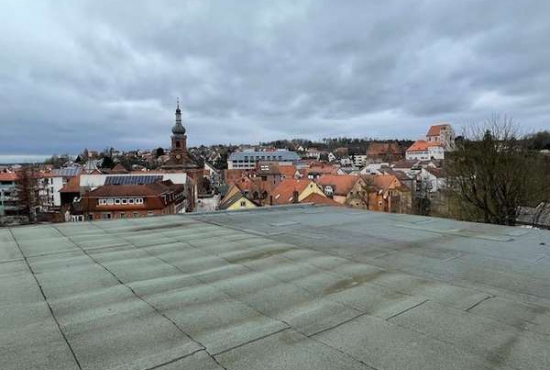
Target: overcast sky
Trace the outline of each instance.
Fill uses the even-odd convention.
[[[550,127],[550,1],[482,0],[317,1],[283,0],[194,1],[0,0],[0,154],[24,154],[77,153],[85,147],[99,149],[110,146],[122,149],[168,147],[176,99],[180,97],[189,145],[256,142],[284,138],[305,137],[313,139],[336,136],[419,138],[433,122],[449,121],[456,127],[485,119],[495,112],[510,115],[528,131]]]

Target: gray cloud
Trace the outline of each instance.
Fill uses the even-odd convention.
[[[457,126],[484,119],[496,111],[512,115],[527,131],[550,127],[550,49],[545,47],[550,30],[550,3],[542,1],[477,1],[443,2],[435,0],[370,2],[360,1],[204,1],[103,1],[5,0],[0,13],[0,111],[0,154],[37,154],[75,152],[87,147],[99,149],[110,145],[124,149],[167,146],[176,96],[181,98],[190,145],[249,142],[299,136],[316,139],[331,135],[416,138],[434,122],[451,121]]]

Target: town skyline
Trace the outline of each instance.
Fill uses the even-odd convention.
[[[550,120],[548,81],[550,74],[550,57],[542,46],[550,30],[544,15],[549,13],[550,5],[542,2],[528,6],[504,0],[496,10],[481,2],[442,4],[435,1],[374,4],[355,2],[337,5],[322,1],[298,3],[287,1],[273,3],[242,1],[239,5],[193,1],[175,6],[167,2],[132,1],[132,6],[85,1],[68,3],[4,1],[0,22],[0,46],[8,57],[0,61],[0,126],[0,155],[45,155],[112,146],[123,150],[164,146],[166,129],[170,127],[176,97],[180,96],[190,146],[256,142],[299,137],[313,139],[342,136],[388,138],[415,138],[422,134],[425,126],[448,121],[460,131],[460,125],[482,121],[494,113],[510,115],[529,132],[544,129]]]

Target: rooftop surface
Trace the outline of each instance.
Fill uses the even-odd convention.
[[[156,369],[165,370],[188,369],[290,369],[294,370],[353,369],[550,369],[550,232],[544,231],[467,223],[441,219],[350,210],[346,208],[301,206],[244,212],[159,217],[0,229],[0,356],[3,369]]]

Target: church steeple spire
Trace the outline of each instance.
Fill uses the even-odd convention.
[[[179,103],[179,97],[177,100],[177,106],[175,114],[176,119],[175,120],[176,122],[172,129],[173,134],[176,135],[181,135],[185,134],[186,131],[182,124],[181,111]]]

